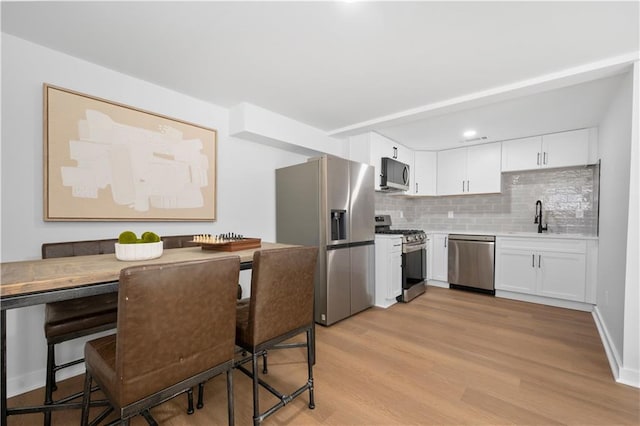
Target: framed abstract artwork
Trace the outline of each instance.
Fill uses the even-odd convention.
[[[216,170],[217,134],[215,130],[44,83],[44,220],[50,221],[216,221]]]

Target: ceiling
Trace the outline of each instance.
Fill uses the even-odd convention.
[[[100,65],[227,108],[247,102],[310,125],[340,138],[372,129],[414,149],[438,149],[460,146],[463,130],[474,127],[486,142],[597,125],[625,68],[639,56],[639,2],[220,2],[2,2],[2,31]]]

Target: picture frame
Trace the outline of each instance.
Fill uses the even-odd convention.
[[[44,221],[216,221],[217,130],[45,83],[43,87],[44,97]]]

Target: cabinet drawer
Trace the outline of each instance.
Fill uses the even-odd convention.
[[[526,238],[504,237],[496,237],[496,249],[510,249],[532,251],[546,251],[555,252],[578,253],[586,254],[586,241],[582,240],[571,240],[544,238]]]

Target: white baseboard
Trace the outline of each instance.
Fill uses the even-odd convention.
[[[592,304],[567,300],[558,299],[547,297],[501,290],[495,290],[495,296],[498,297],[527,302],[541,304],[558,307],[583,311],[588,312],[592,312],[593,308]]]
[[[595,306],[593,312],[593,316],[611,368],[614,379],[619,383],[635,387],[640,389],[640,371],[627,368],[624,367],[621,358],[612,341],[611,337],[599,311],[597,306]]]
[[[430,286],[440,287],[443,288],[449,288],[449,284],[450,283],[436,280],[428,280],[427,283]]]
[[[613,377],[617,381],[618,381],[621,363],[620,358],[616,349],[612,342],[610,335],[603,321],[599,310],[596,305],[593,310],[592,315],[603,344],[607,358],[609,362]]]
[[[621,367],[619,370],[619,376],[616,381],[619,383],[635,387],[640,389],[640,371]]]

